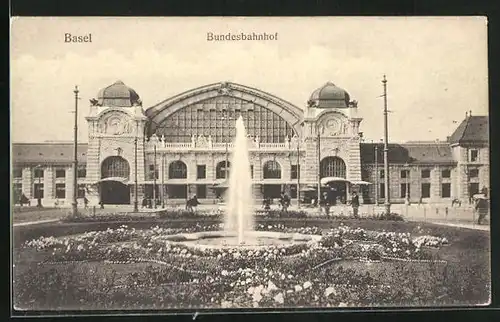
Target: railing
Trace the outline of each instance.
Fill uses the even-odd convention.
[[[209,138],[202,137],[196,138],[193,137],[191,142],[166,142],[164,137],[160,138],[153,135],[146,143],[145,147],[147,151],[153,150],[155,146],[158,151],[165,150],[173,151],[174,150],[180,151],[193,150],[225,150],[226,148],[231,149],[233,148],[233,143],[214,142]],[[299,143],[296,138],[286,139],[285,142],[277,143],[264,143],[254,139],[248,138],[248,148],[251,150],[296,150]]]

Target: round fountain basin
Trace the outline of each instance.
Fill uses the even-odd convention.
[[[211,232],[203,232],[188,234],[180,234],[168,236],[164,239],[173,243],[180,243],[192,247],[202,249],[213,248],[211,249],[230,248],[236,247],[248,249],[263,248],[273,246],[289,246],[301,243],[313,243],[320,240],[322,236],[316,235],[309,235],[294,233],[285,233],[265,231],[250,231],[244,232],[243,242],[240,243],[237,233],[222,231],[213,231]]]

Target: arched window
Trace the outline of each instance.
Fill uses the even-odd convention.
[[[226,177],[226,161],[222,161],[218,163],[216,167],[216,179],[225,179]],[[229,170],[231,165],[229,161],[227,163],[227,171],[229,177]]]
[[[281,177],[281,167],[279,163],[275,161],[268,161],[264,164],[263,169],[263,178],[266,179],[280,179]]]
[[[346,178],[346,167],[345,163],[341,158],[337,157],[326,157],[321,161],[320,168],[320,174],[321,178],[326,177],[335,177]]]
[[[187,167],[185,163],[181,161],[175,161],[169,164],[169,179],[186,179],[187,177]]]
[[[102,164],[101,169],[101,177],[102,179],[111,177],[126,178],[128,179],[130,174],[130,168],[128,162],[123,158],[119,156],[112,156],[105,159]]]

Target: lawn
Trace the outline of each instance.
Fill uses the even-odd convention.
[[[61,219],[68,215],[71,209],[57,208],[47,208],[25,207],[16,207],[12,213],[12,221],[14,224],[35,221],[49,220],[56,219]]]

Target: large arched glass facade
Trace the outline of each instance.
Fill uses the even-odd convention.
[[[235,121],[241,115],[243,118],[248,135],[255,137],[259,136],[260,142],[267,143],[280,143],[285,141],[286,136],[292,137],[294,133],[292,126],[276,113],[267,108],[248,101],[237,98],[226,96],[219,96],[186,107],[177,111],[155,126],[157,136],[164,136],[167,142],[190,142],[192,135],[199,136],[212,137],[213,142],[231,142],[235,135]]]
[[[281,179],[281,167],[279,163],[275,161],[267,161],[263,166],[263,178],[266,179]]]
[[[335,177],[346,178],[346,165],[344,161],[340,158],[338,157],[326,157],[321,161],[320,166],[320,176],[321,178],[326,177]]]
[[[101,166],[101,179],[117,177],[115,178],[129,178],[130,172],[130,167],[127,161],[123,158],[119,156],[110,156],[104,160]]]
[[[181,161],[173,161],[169,166],[169,179],[186,179],[187,177],[187,167],[185,163]]]

